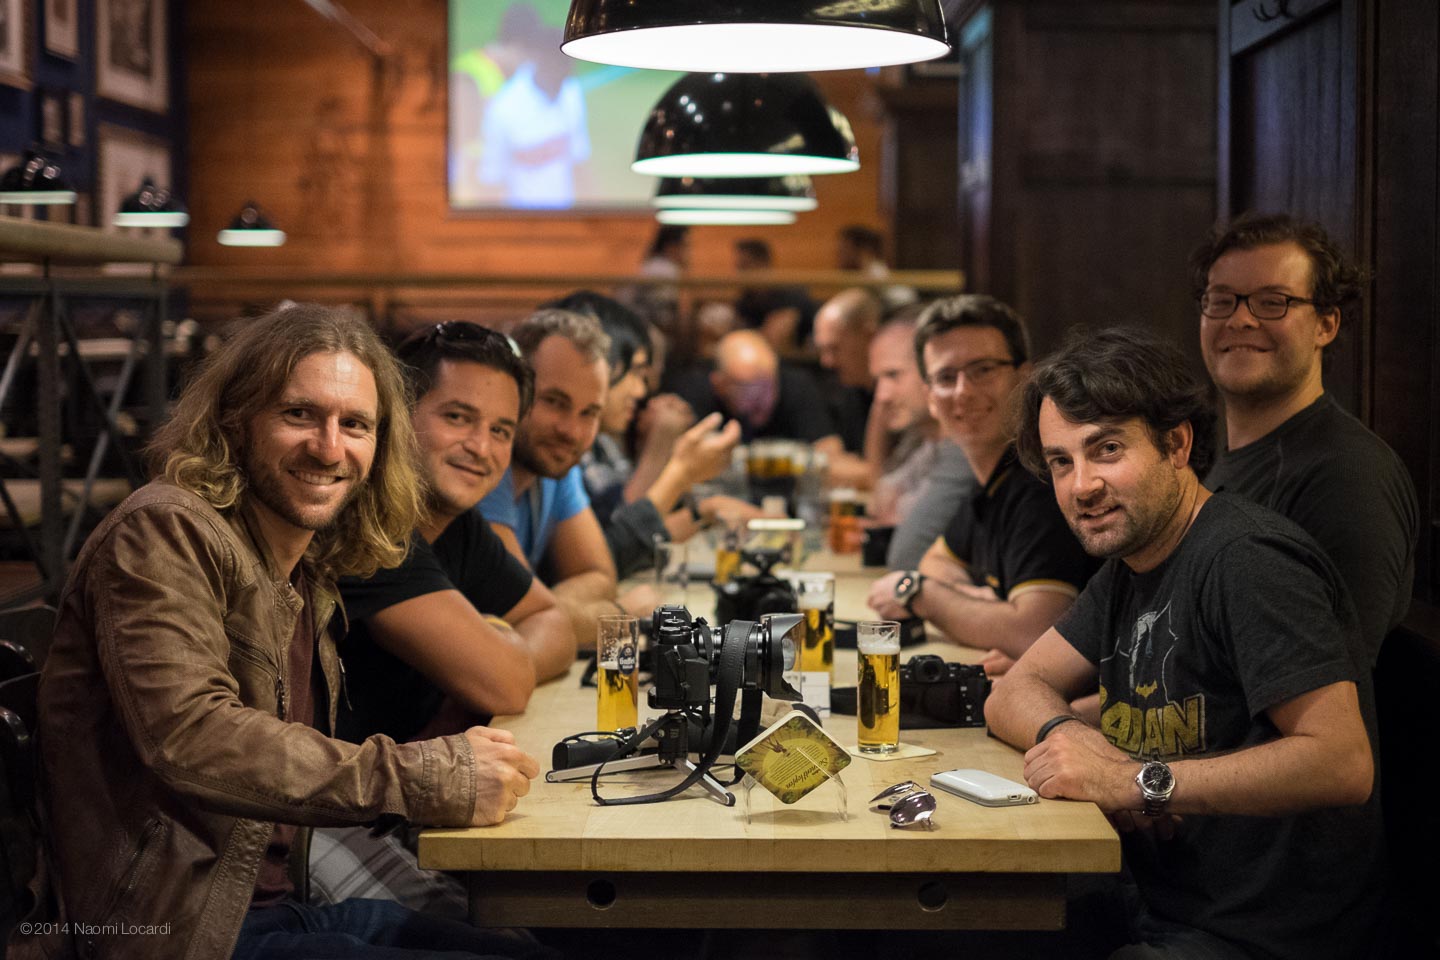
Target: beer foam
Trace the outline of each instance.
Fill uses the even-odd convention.
[[[885,655],[898,655],[901,650],[900,639],[897,634],[894,638],[869,638],[857,637],[857,648],[860,654]]]

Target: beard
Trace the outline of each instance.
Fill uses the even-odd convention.
[[[1075,505],[1076,517],[1067,519],[1073,532],[1086,552],[1092,556],[1107,559],[1128,557],[1138,553],[1162,535],[1180,504],[1181,492],[1178,475],[1163,462],[1150,471],[1127,502],[1111,504],[1121,507],[1117,524],[1098,531],[1085,527],[1078,518],[1079,504]]]
[[[282,478],[282,470],[257,462],[247,454],[244,466],[249,492],[268,509],[295,527],[313,532],[320,532],[333,527],[341,513],[354,502],[363,490],[363,480],[353,483],[345,496],[334,506],[301,504],[286,494]],[[302,465],[298,468],[324,473],[331,468]]]
[[[535,475],[551,479],[560,479],[579,462],[579,456],[567,456],[559,459],[556,454],[543,448],[529,435],[522,433],[515,438],[513,459],[524,469]]]

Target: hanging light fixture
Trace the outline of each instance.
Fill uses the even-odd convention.
[[[826,103],[812,80],[801,74],[687,74],[670,87],[654,106],[638,141],[634,172],[661,177],[762,177],[853,172],[859,168],[858,150],[847,118]]]
[[[817,207],[812,180],[808,175],[765,178],[667,178],[660,181],[651,205],[660,209],[724,209],[810,211]]]
[[[656,210],[656,220],[663,225],[792,225],[797,219],[795,212],[783,210],[730,209],[718,208],[674,208]]]
[[[19,163],[0,175],[0,202],[27,205],[63,205],[76,203],[76,193],[67,180],[58,164],[37,150],[31,149],[26,152]]]
[[[119,210],[111,220],[114,225],[124,227],[182,227],[188,224],[190,218],[184,207],[170,190],[156,186],[153,180],[147,176],[142,182],[138,190],[123,199]]]
[[[636,68],[712,72],[801,72],[881,66],[930,60],[947,54],[949,46],[939,0],[725,0],[705,4],[673,0],[572,0],[561,50],[578,59]]]
[[[286,234],[273,226],[253,202],[247,202],[228,228],[220,230],[216,238],[220,244],[230,246],[265,247],[277,247],[286,243]]]

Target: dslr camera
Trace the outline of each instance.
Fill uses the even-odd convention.
[[[937,655],[917,654],[899,666],[901,715],[919,715],[955,726],[977,727],[984,726],[983,706],[991,688],[991,682],[980,665],[949,662]]]
[[[755,548],[741,550],[741,561],[754,567],[758,573],[748,576],[734,575],[726,583],[715,585],[716,597],[715,618],[722,623],[741,621],[758,622],[764,614],[795,613],[797,609],[797,600],[793,589],[788,582],[777,577],[771,572],[773,567],[787,559],[787,550],[771,548]]]

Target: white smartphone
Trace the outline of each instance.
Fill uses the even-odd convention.
[[[933,774],[930,779],[930,785],[982,805],[991,806],[1004,806],[1030,804],[1038,802],[1038,795],[1029,787],[982,770],[972,769],[957,769]]]

